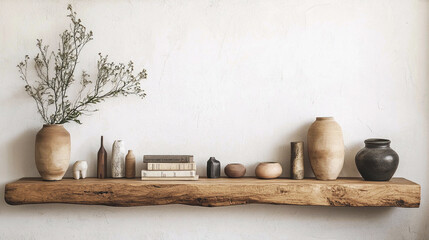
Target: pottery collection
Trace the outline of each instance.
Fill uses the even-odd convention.
[[[309,128],[307,137],[308,151],[311,166],[317,180],[336,180],[343,167],[345,151],[344,146],[342,130],[339,124],[335,121],[333,117],[317,117],[315,122]]]
[[[220,177],[221,167],[220,162],[214,157],[210,157],[210,158],[207,162],[207,178],[218,178]]]
[[[255,174],[257,178],[266,179],[271,179],[278,178],[282,173],[282,169],[281,165],[277,162],[263,162],[259,164],[258,165],[255,170]]]
[[[47,180],[52,181],[57,180],[61,180],[68,168],[70,159],[71,147],[71,140],[69,132],[62,125],[56,124],[51,125],[43,125],[43,128],[38,132],[36,136],[35,147],[35,158],[36,166],[43,180]]]
[[[229,164],[225,167],[224,171],[227,176],[231,178],[239,178],[244,176],[246,172],[246,169],[243,164],[237,163],[233,163]]]
[[[317,117],[310,127],[307,134],[308,154],[310,164],[317,180],[336,180],[343,167],[345,154],[342,128],[332,117]],[[61,180],[66,172],[69,165],[71,148],[71,139],[69,133],[61,124],[43,125],[43,128],[36,134],[35,151],[35,159],[37,168],[43,180]],[[366,139],[365,147],[358,152],[355,157],[355,162],[359,172],[366,181],[389,181],[395,173],[399,163],[399,156],[390,146],[391,141],[387,139]],[[126,155],[125,143],[121,140],[115,140],[112,149],[111,168],[112,178],[136,178],[136,159],[131,149]],[[291,142],[291,166],[290,171],[292,179],[304,179],[304,141]],[[282,166],[277,162],[262,162],[256,167],[255,172],[256,177],[262,179],[271,179],[278,178],[283,172]],[[103,136],[101,136],[101,142],[97,157],[97,178],[103,179],[107,177],[107,153],[103,144]],[[244,177],[246,171],[245,165],[238,163],[230,163],[223,169],[227,177],[234,178]],[[207,178],[219,178],[221,174],[221,164],[215,157],[211,157],[207,162]],[[86,161],[77,161],[73,166],[73,175],[75,179],[86,178],[88,165]]]
[[[390,148],[391,141],[387,139],[368,139],[364,141],[365,147],[358,152],[355,158],[355,162],[359,172],[365,180],[370,181],[389,181],[394,174],[398,166],[399,162],[399,156],[394,150]]]
[[[111,164],[112,178],[124,178],[125,176],[125,158],[126,154],[125,145],[123,140],[117,140],[113,142],[112,153],[112,159]]]

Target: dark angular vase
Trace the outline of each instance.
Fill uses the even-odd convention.
[[[397,168],[399,163],[399,156],[394,150],[390,148],[391,141],[386,139],[366,139],[365,142],[365,148],[361,149],[357,154],[355,158],[355,162],[359,172],[365,180],[370,181],[388,181],[391,179]]]
[[[214,158],[216,157],[210,157],[210,158],[207,162],[207,178],[219,178],[220,176],[220,172],[221,168],[220,163],[219,161]]]

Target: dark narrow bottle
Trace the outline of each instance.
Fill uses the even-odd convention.
[[[107,176],[107,153],[103,145],[103,136],[101,136],[101,146],[98,152],[97,159],[97,178],[102,179],[106,178]]]
[[[220,170],[221,168],[220,163],[219,161],[214,158],[216,157],[210,157],[210,158],[207,162],[207,178],[219,178],[220,176]]]

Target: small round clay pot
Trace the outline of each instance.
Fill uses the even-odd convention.
[[[282,173],[282,169],[281,165],[277,162],[265,162],[261,163],[256,167],[255,172],[256,177],[264,179],[269,179],[278,178]]]
[[[246,172],[246,168],[242,164],[238,163],[231,163],[233,164],[229,164],[225,167],[224,171],[227,176],[231,178],[239,178],[244,176]]]

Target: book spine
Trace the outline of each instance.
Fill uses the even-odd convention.
[[[147,163],[147,170],[152,170],[150,171],[157,170],[171,170],[169,171],[176,170],[180,171],[187,170],[196,170],[196,164],[194,163]]]
[[[190,163],[194,162],[193,160],[193,156],[191,155],[145,155],[143,161],[145,163]]]
[[[163,177],[168,178],[168,177],[172,178],[177,177],[192,177],[196,175],[196,171],[154,171],[142,170],[141,175],[143,177]]]
[[[197,174],[196,176],[188,177],[177,177],[173,178],[161,177],[141,177],[141,180],[146,181],[195,181],[199,179],[199,177]]]

